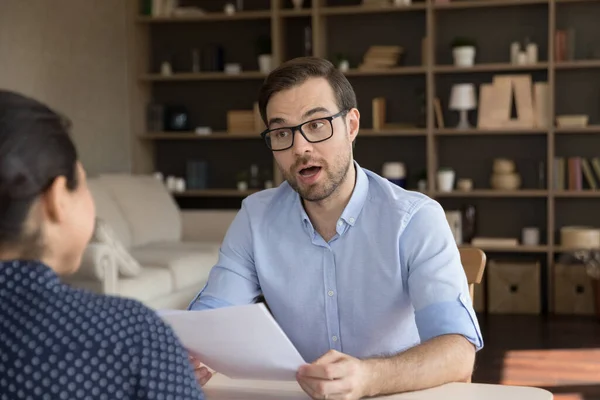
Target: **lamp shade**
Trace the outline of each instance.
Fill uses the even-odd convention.
[[[472,110],[476,108],[475,85],[471,83],[467,83],[463,84],[456,84],[452,87],[449,105],[449,108],[453,110]]]

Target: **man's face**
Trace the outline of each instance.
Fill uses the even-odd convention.
[[[333,119],[331,126],[328,121],[303,126],[304,133],[308,135],[311,129],[333,129],[333,136],[327,140],[317,143],[309,143],[298,130],[294,134],[294,144],[291,149],[273,152],[278,166],[287,182],[307,201],[320,201],[330,196],[344,181],[352,161],[352,142],[358,132],[359,116],[357,109],[353,109],[346,114]],[[277,93],[269,100],[266,111],[270,129],[295,126],[304,122],[334,115],[341,111],[337,106],[332,88],[325,78],[312,78],[300,85]]]

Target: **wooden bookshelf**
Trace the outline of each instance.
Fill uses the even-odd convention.
[[[262,140],[261,136],[257,133],[232,133],[225,131],[216,131],[209,134],[198,134],[194,132],[149,132],[140,135],[140,138],[146,140],[258,140]]]
[[[129,70],[133,172],[149,173],[160,169],[165,175],[181,175],[187,159],[205,158],[211,162],[214,189],[173,194],[191,208],[220,207],[219,200],[232,204],[255,191],[237,191],[234,180],[235,171],[252,163],[260,164],[262,170],[271,170],[276,186],[283,179],[258,135],[227,133],[226,111],[251,108],[265,75],[259,71],[252,40],[266,33],[270,34],[274,65],[304,54],[305,29],[310,26],[310,53],[334,61],[339,52],[350,56],[351,67],[345,74],[357,92],[362,124],[354,152],[360,165],[379,173],[385,161],[403,161],[408,166],[410,189],[416,189],[415,176],[427,173],[427,193],[448,209],[457,209],[465,204],[476,204],[483,226],[481,236],[518,236],[522,226],[539,226],[543,245],[483,249],[491,254],[517,254],[541,260],[546,269],[548,296],[552,297],[552,267],[560,250],[559,228],[571,224],[600,225],[598,213],[600,190],[560,191],[554,189],[554,158],[600,156],[600,116],[600,61],[578,50],[571,61],[555,61],[555,30],[573,27],[586,38],[584,47],[600,46],[600,32],[587,15],[600,15],[600,0],[454,0],[444,3],[430,0],[401,7],[366,7],[357,0],[312,0],[310,7],[295,11],[285,0],[259,0],[251,6],[262,9],[241,11],[229,16],[216,8],[201,16],[181,17],[140,17],[138,0],[127,0],[129,5],[129,53],[134,61]],[[456,130],[457,112],[447,109],[451,85],[460,82],[489,83],[495,74],[529,74],[534,81],[549,82],[550,104],[547,128]],[[192,132],[146,132],[146,105],[153,101],[184,105],[197,126],[212,126],[213,134],[200,136]],[[221,72],[190,72],[189,49],[211,42],[223,42],[226,61],[243,64],[243,72],[234,75]],[[489,189],[491,162],[500,157],[515,159],[523,179],[521,190],[501,191]],[[365,51],[374,44],[403,46],[404,54],[397,68],[366,70],[358,68]],[[440,166],[455,166],[458,178],[474,178],[474,191],[438,193],[435,172]],[[449,43],[458,35],[476,38],[478,48],[475,65],[468,67],[454,66]],[[523,65],[510,64],[510,43],[528,36],[538,43],[538,63]],[[388,123],[418,126],[413,128],[372,129],[372,98],[386,97]],[[589,114],[589,127],[563,128],[555,126],[556,116],[566,114]],[[161,60],[171,57],[179,63],[170,77],[158,73]],[[437,127],[433,99],[441,98],[445,129]],[[544,162],[543,186],[537,180],[538,162]],[[472,125],[477,122],[477,111],[468,112]]]
[[[434,135],[443,136],[452,136],[491,135],[542,135],[546,134],[550,131],[546,129],[537,129],[533,128],[521,129],[480,129],[476,128],[470,129],[458,129],[449,128],[445,129],[435,129],[433,132]]]
[[[600,68],[600,60],[574,60],[572,61],[561,61],[555,63],[555,68],[563,70],[572,69],[591,69]]]
[[[544,4],[548,4],[549,0],[460,0],[458,1],[433,3],[433,8],[438,10],[451,9],[459,9],[482,8],[489,8],[519,6],[535,5]]]
[[[187,81],[204,80],[208,81],[223,80],[232,80],[255,79],[265,79],[266,74],[256,71],[246,71],[238,73],[210,72],[190,73],[173,73],[172,75],[152,74],[144,74],[140,75],[140,80],[145,81],[152,81],[156,82],[163,81]]]
[[[556,197],[569,198],[600,198],[600,190],[581,190],[579,191],[573,190],[569,191],[552,191],[552,195]]]
[[[139,16],[135,19],[140,23],[187,23],[194,22],[227,21],[252,20],[263,19],[269,19],[273,16],[270,10],[266,10],[262,11],[241,11],[230,15],[223,12],[212,12],[201,15],[179,16]]]
[[[415,75],[422,74],[424,75],[427,71],[426,67],[418,66],[411,67],[407,66],[405,67],[392,68],[384,69],[366,69],[362,70],[356,69],[345,72],[345,75],[349,77],[366,76],[376,76],[399,75]]]
[[[487,246],[481,247],[481,251],[482,250],[488,253],[545,253],[549,251],[550,247],[545,245],[535,246],[524,246],[507,246],[503,247],[499,246]],[[461,245],[460,248],[469,248],[473,246],[467,245]]]
[[[391,5],[387,6],[376,6],[360,5],[342,6],[324,7],[320,8],[320,12],[324,15],[355,15],[377,13],[403,12],[418,11],[423,11],[427,9],[426,2],[417,2],[410,5],[398,6]]]
[[[515,190],[503,190],[481,189],[474,189],[470,191],[461,191],[457,190],[450,192],[434,192],[432,196],[440,198],[446,197],[465,198],[488,197],[495,198],[513,198],[544,197],[548,197],[548,191],[544,190],[529,189]]]
[[[454,73],[459,74],[478,72],[522,72],[544,70],[548,68],[548,63],[544,62],[538,62],[540,63],[521,65],[506,63],[494,63],[478,64],[468,67],[459,67],[452,65],[436,65],[433,70],[436,73],[443,73],[447,74]]]

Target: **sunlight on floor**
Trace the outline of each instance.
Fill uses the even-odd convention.
[[[555,393],[555,400],[587,400],[600,398],[600,348],[586,348],[580,349],[523,350],[515,350],[506,352],[503,362],[501,384],[543,387]]]

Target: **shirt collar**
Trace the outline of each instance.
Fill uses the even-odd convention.
[[[369,185],[369,181],[367,175],[357,162],[355,160],[354,162],[356,177],[355,185],[351,197],[342,214],[338,223],[337,230],[340,235],[344,230],[344,223],[350,226],[354,226],[362,210],[368,195]],[[301,197],[298,195],[296,196],[301,217],[305,225],[311,228],[311,234],[314,234],[314,229],[306,212],[302,204]]]

